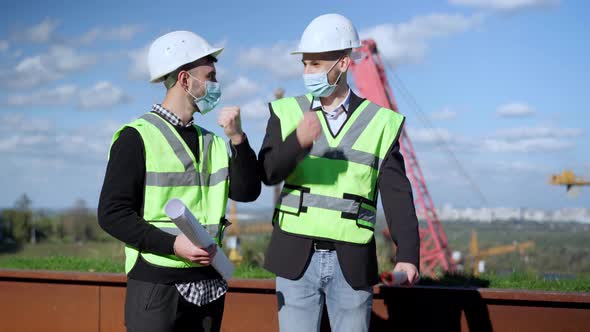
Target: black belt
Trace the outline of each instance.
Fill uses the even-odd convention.
[[[313,245],[314,250],[318,251],[319,250],[324,250],[331,251],[335,250],[335,246],[333,242],[328,241],[314,240]]]

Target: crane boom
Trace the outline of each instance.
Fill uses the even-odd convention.
[[[420,226],[419,230],[421,242],[420,251],[420,257],[421,272],[427,275],[433,275],[438,271],[454,271],[454,264],[451,258],[446,236],[440,223],[415,153],[409,138],[404,128],[400,137],[400,149],[405,161],[407,175],[413,187],[417,211],[426,219],[426,224]],[[350,67],[356,87],[361,95],[377,104],[393,110],[399,112],[391,89],[386,76],[385,70],[374,39],[362,40],[362,46],[354,51],[361,57],[352,63]]]

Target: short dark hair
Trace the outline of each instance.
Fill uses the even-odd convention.
[[[213,56],[208,54],[208,56],[196,60],[190,63],[183,65],[177,69],[167,75],[164,80],[164,84],[168,91],[170,89],[176,84],[178,78],[178,74],[182,71],[188,71],[200,65],[203,65],[204,61],[206,64],[215,63],[219,60]]]

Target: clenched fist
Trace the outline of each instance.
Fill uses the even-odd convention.
[[[303,118],[300,122],[296,130],[296,135],[299,142],[302,147],[306,148],[312,145],[314,141],[318,138],[321,133],[321,125],[317,115],[313,112],[305,112]]]
[[[221,109],[218,119],[218,124],[224,128],[225,133],[231,141],[233,145],[237,145],[243,142],[243,132],[241,127],[240,108],[236,106],[228,106]]]

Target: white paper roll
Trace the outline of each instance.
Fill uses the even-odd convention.
[[[384,285],[389,286],[398,286],[407,281],[407,275],[405,272],[401,271],[397,271],[395,272],[389,272],[385,273],[385,272],[381,275],[381,279]]]
[[[392,285],[399,285],[407,281],[407,273],[405,272],[399,272],[397,271],[392,273],[393,274],[393,278]]]
[[[205,248],[214,243],[214,241],[209,234],[180,199],[173,198],[168,201],[164,209],[166,214],[188,238],[194,245],[201,248]],[[233,275],[234,271],[234,267],[225,254],[221,249],[219,249],[213,259],[211,264],[221,275],[225,279],[230,279]]]

